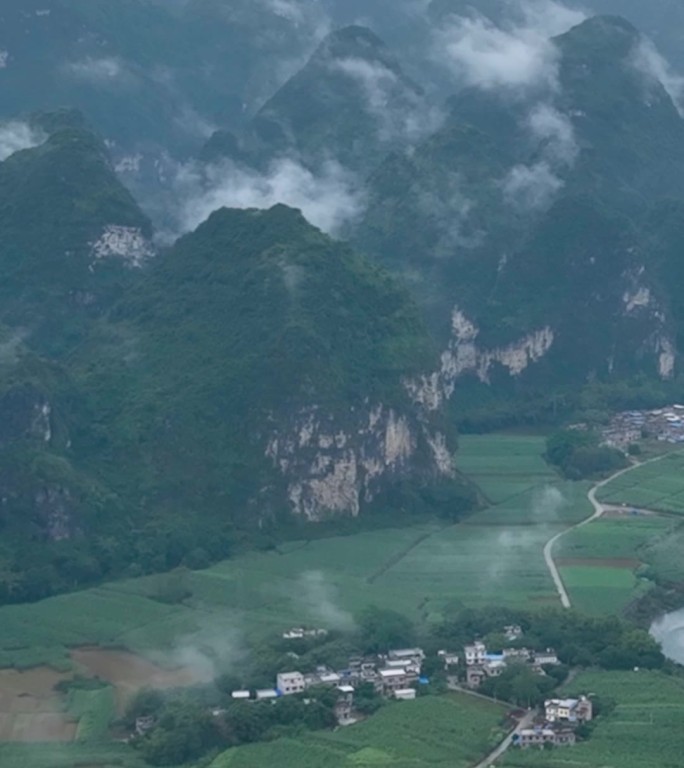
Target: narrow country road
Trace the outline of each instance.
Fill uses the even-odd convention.
[[[553,550],[555,545],[559,540],[570,532],[583,527],[600,518],[611,505],[604,505],[596,500],[596,493],[603,487],[617,478],[635,469],[665,458],[666,453],[646,461],[634,464],[617,472],[594,485],[589,491],[587,496],[594,510],[591,516],[557,534],[548,541],[543,550],[545,562],[554,582],[564,608],[568,609],[572,607],[571,601],[553,557]]]
[[[531,726],[537,713],[537,710],[529,710],[516,726],[498,746],[481,761],[476,764],[473,768],[490,768],[510,747],[516,734],[525,729]],[[459,692],[500,705],[504,703],[498,700],[480,693],[475,690],[462,686],[458,682],[458,678],[454,677],[448,679],[448,686],[450,690]]]
[[[515,735],[521,731],[531,726],[537,713],[535,710],[529,710],[520,721],[514,730],[500,743],[496,749],[480,762],[475,765],[474,768],[489,768],[508,750],[512,743]]]

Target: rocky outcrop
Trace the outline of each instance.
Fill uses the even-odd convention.
[[[634,345],[649,359],[655,358],[655,366],[659,377],[663,380],[669,380],[674,376],[677,359],[677,351],[668,310],[663,300],[659,296],[663,293],[649,284],[647,271],[644,265],[622,276],[627,284],[622,298],[624,319],[640,325],[639,334],[643,340],[640,345]]]
[[[450,453],[444,435],[434,431],[413,415],[403,414],[382,405],[366,406],[352,409],[345,417],[343,427],[338,417],[316,406],[301,410],[285,428],[278,429],[269,439],[265,453],[287,482],[289,503],[294,514],[312,521],[319,521],[337,515],[358,516],[365,505],[371,503],[388,483],[422,474],[417,467],[423,464],[423,475],[450,477],[453,473]],[[420,461],[421,452],[427,459]]]
[[[483,383],[489,383],[491,370],[496,365],[506,370],[513,377],[520,376],[530,365],[539,361],[550,351],[555,339],[553,330],[549,327],[544,327],[506,346],[487,349],[477,345],[479,329],[457,306],[452,313],[452,339],[441,357],[441,366],[439,370],[415,380],[406,380],[405,385],[413,400],[428,411],[436,411],[453,395],[457,381],[466,374],[474,374]]]
[[[27,384],[14,387],[0,396],[0,447],[18,440],[27,439],[46,444],[52,440],[52,406],[44,394],[31,385]]]
[[[90,269],[92,270],[99,261],[110,259],[118,259],[126,266],[132,268],[141,268],[154,254],[154,250],[140,228],[114,225],[107,225],[98,240],[91,245],[91,256],[93,260]]]

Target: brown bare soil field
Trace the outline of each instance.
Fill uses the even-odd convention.
[[[140,689],[149,687],[161,689],[188,686],[202,682],[209,682],[208,678],[199,671],[190,667],[176,667],[166,668],[140,656],[124,650],[112,650],[92,647],[77,649],[71,652],[71,657],[82,673],[111,683],[115,687],[118,709],[122,709],[127,701]]]
[[[39,742],[43,741],[66,742],[74,740],[76,730],[76,725],[63,710],[63,702],[53,687],[59,682],[70,677],[46,667],[40,667],[22,672],[12,669],[0,670],[0,741],[21,742]]]

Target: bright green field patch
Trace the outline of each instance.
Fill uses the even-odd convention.
[[[583,673],[573,683],[569,693],[594,693],[603,698],[614,699],[617,703],[616,710],[598,721],[592,738],[574,748],[540,752],[535,750],[508,752],[504,764],[508,766],[535,766],[546,768],[680,768],[684,752],[684,730],[681,726],[684,716],[684,686],[681,679],[659,673],[643,672],[605,672]]]
[[[497,503],[530,490],[535,487],[558,481],[558,476],[542,458],[545,448],[545,441],[543,437],[504,435],[484,435],[482,436],[461,436],[459,443],[459,450],[456,460],[458,468],[473,479],[492,502]]]
[[[663,518],[641,516],[643,517],[604,518],[570,532],[558,542],[555,555],[560,558],[631,558],[640,559],[640,553],[643,547],[652,541],[669,534],[675,526],[675,522]]]
[[[415,701],[390,704],[367,721],[330,733],[307,734],[297,739],[284,739],[269,743],[231,749],[217,759],[210,768],[263,768],[270,765],[280,768],[369,768],[388,765],[398,768],[422,768],[433,767],[466,768],[482,757],[503,738],[500,722],[505,713],[505,708],[464,695],[452,694],[442,697],[426,697]]]
[[[665,456],[659,460],[637,468],[618,478],[601,489],[597,495],[600,501],[613,504],[624,504],[679,514],[684,514],[684,451],[676,451]]]
[[[627,605],[651,587],[651,583],[635,575],[640,562],[648,562],[647,550],[655,541],[668,540],[675,523],[671,520],[655,517],[627,517],[623,518],[605,518],[570,532],[558,542],[554,555],[559,563],[562,578],[575,607],[592,614],[620,613]]]
[[[587,493],[590,487],[589,483],[578,483],[557,481],[552,484],[547,483],[525,491],[477,513],[466,522],[470,524],[501,526],[515,526],[519,525],[536,526],[566,526],[588,518],[592,513],[592,507],[587,498]]]
[[[593,588],[615,590],[631,590],[634,585],[634,575],[632,571],[626,568],[582,566],[562,567],[561,571],[565,583],[570,589],[577,588]]]
[[[575,608],[592,615],[619,614],[630,602],[651,587],[650,583],[637,578],[633,570],[629,568],[595,567],[591,566],[569,566],[560,568],[561,576]]]
[[[401,591],[414,591],[432,600],[456,598],[468,605],[505,604],[556,604],[557,597],[543,558],[543,546],[555,531],[545,526],[520,526],[509,528],[491,526],[464,525],[448,529],[426,540],[382,576],[379,581],[380,585]]]
[[[70,690],[68,701],[68,707],[70,714],[79,719],[76,737],[77,742],[95,743],[105,741],[108,736],[109,727],[115,716],[115,706],[114,689],[108,686],[95,690]]]

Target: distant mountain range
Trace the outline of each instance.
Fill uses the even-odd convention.
[[[591,17],[546,1],[523,7],[500,0],[364,6],[276,1],[120,2],[49,0],[6,4],[0,14],[8,39],[0,41],[0,77],[6,92],[0,129],[0,527],[0,600],[33,598],[108,576],[203,563],[243,546],[268,546],[305,523],[429,513],[455,520],[479,503],[478,493],[453,468],[457,424],[479,429],[579,412],[594,417],[608,404],[651,401],[680,391],[680,358],[684,328],[684,124],[679,80],[649,41],[621,16]],[[330,31],[336,21],[359,22]]]

